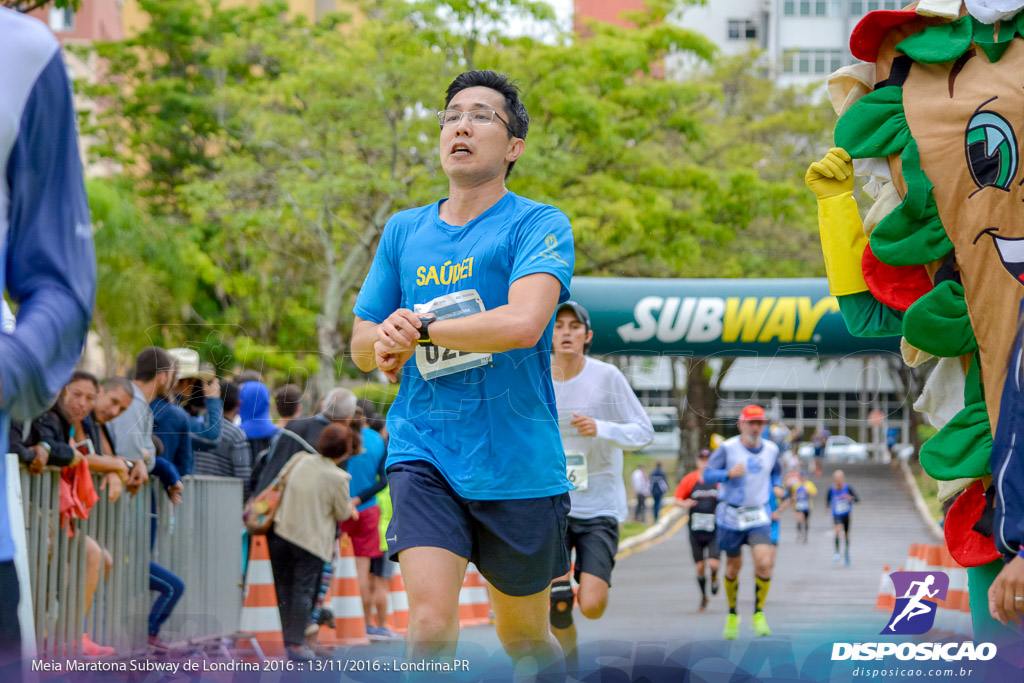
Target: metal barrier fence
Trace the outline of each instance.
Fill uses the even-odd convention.
[[[242,558],[243,528],[241,520],[243,485],[242,479],[194,475],[186,477],[182,505],[173,506],[162,492],[157,496],[158,526],[152,560],[178,575],[186,585],[183,596],[164,628],[168,635],[165,640],[200,639],[217,635],[230,636],[238,631],[243,598]]]
[[[32,597],[38,656],[60,658],[80,654],[83,628],[95,642],[115,647],[120,654],[145,648],[149,613],[154,597],[149,588],[149,564],[151,559],[182,577],[186,590],[160,635],[166,640],[199,639],[234,634],[238,629],[242,603],[242,480],[212,477],[186,477],[182,505],[172,507],[158,482],[145,485],[134,497],[125,492],[112,504],[97,475],[92,476],[99,498],[86,520],[75,520],[73,536],[69,537],[67,527],[60,528],[60,469],[48,467],[41,475],[31,475],[21,467],[22,502],[28,550],[29,586],[25,592]],[[99,566],[100,578],[90,611],[86,612],[87,535],[110,554],[113,564],[105,579],[103,561]],[[157,541],[151,551],[151,529],[154,509],[157,514]]]

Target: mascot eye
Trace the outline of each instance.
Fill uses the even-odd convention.
[[[1018,163],[1018,148],[1013,129],[1003,117],[993,112],[979,112],[970,119],[966,133],[966,150],[969,169],[976,184],[981,188],[993,186],[1007,191],[1015,175]]]

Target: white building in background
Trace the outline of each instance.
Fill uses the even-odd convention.
[[[872,411],[880,411],[884,420],[880,435],[890,426],[900,429],[899,442],[910,442],[910,405],[906,404],[901,380],[884,358],[879,356],[853,356],[843,358],[782,357],[738,358],[725,376],[719,388],[719,405],[712,424],[723,433],[732,433],[742,407],[750,403],[759,404],[767,410],[772,421],[781,421],[791,428],[796,426],[808,439],[815,429],[827,427],[833,435],[844,435],[861,442],[871,442],[876,435],[870,422]],[[685,390],[686,380],[681,363],[676,363],[676,378],[673,384],[671,358],[663,356],[632,356],[624,358],[604,358],[610,362],[616,362],[623,371],[641,402],[649,412],[677,414],[673,385],[680,391]],[[711,360],[716,373],[721,366],[721,360]]]
[[[823,82],[828,75],[842,66],[856,62],[849,50],[849,37],[856,24],[867,12],[882,9],[901,9],[907,2],[903,0],[708,0],[705,4],[686,6],[672,19],[680,25],[699,32],[715,43],[723,55],[738,55],[753,49],[763,50],[765,68],[768,75],[781,85],[809,85]],[[581,18],[595,17],[608,22],[622,11],[636,8],[638,0],[574,0],[578,27]],[[675,68],[685,70],[693,66],[687,59],[667,65],[670,73]]]

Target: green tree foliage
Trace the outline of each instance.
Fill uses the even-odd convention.
[[[827,140],[828,115],[805,94],[779,90],[757,77],[753,57],[726,61],[686,79],[661,78],[665,66],[683,54],[699,61],[713,57],[713,46],[701,36],[662,21],[674,3],[650,2],[648,12],[633,14],[634,28],[592,25],[589,38],[543,42],[507,34],[505,18],[520,15],[554,31],[550,7],[527,0],[505,2],[366,0],[349,16],[335,15],[315,24],[287,16],[281,3],[228,11],[200,0],[140,0],[151,21],[139,36],[95,48],[109,66],[110,79],[86,90],[98,104],[82,129],[98,141],[90,154],[120,164],[125,181],[112,183],[121,199],[129,187],[140,207],[137,227],[166,242],[177,276],[168,292],[174,302],[139,296],[139,311],[115,323],[116,309],[100,306],[105,323],[122,346],[136,342],[125,330],[149,319],[226,330],[222,338],[202,343],[214,354],[250,363],[260,357],[281,372],[317,372],[321,389],[334,382],[350,328],[352,302],[388,216],[445,195],[448,185],[438,166],[436,112],[450,80],[469,65],[509,72],[520,81],[532,119],[526,152],[509,181],[510,190],[563,208],[575,224],[578,273],[622,276],[819,275],[812,200],[803,192],[800,167]],[[96,238],[102,250],[113,233],[99,230]],[[155,261],[142,254],[143,268]]]

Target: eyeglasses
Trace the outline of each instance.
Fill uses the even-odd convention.
[[[480,110],[463,111],[455,110],[445,110],[437,112],[439,123],[442,128],[446,126],[459,124],[465,115],[469,117],[469,121],[473,126],[482,125],[490,125],[493,121],[496,118],[503,123],[510,134],[515,135],[508,122],[493,110],[480,109]]]

